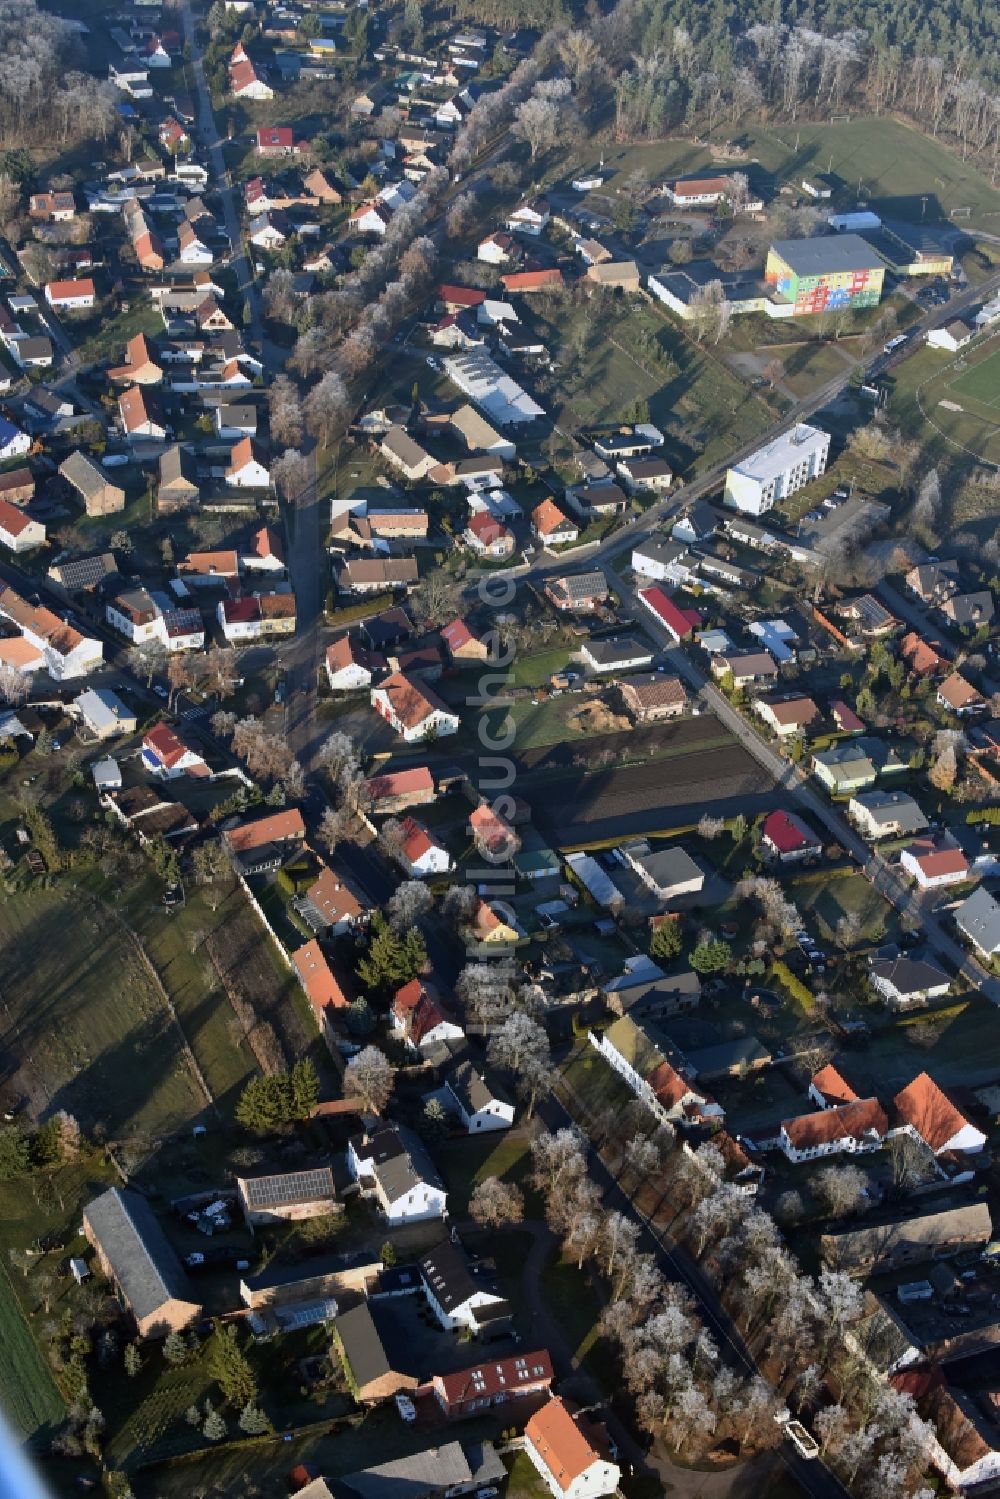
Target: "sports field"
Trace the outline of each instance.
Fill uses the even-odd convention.
[[[1000,345],[978,363],[961,371],[949,384],[949,391],[966,405],[973,403],[986,409],[987,414],[1000,412]]]

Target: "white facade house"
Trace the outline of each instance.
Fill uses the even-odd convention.
[[[633,572],[642,577],[679,586],[691,581],[696,575],[696,562],[685,546],[659,537],[652,537],[633,548],[631,562]]]
[[[621,1469],[596,1449],[558,1397],[551,1397],[547,1403],[531,1417],[524,1430],[524,1451],[555,1499],[598,1499],[617,1493],[621,1475]]]
[[[371,705],[407,743],[423,742],[430,738],[440,737],[458,732],[460,720],[424,683],[397,671],[371,690]]]
[[[509,1129],[513,1124],[515,1115],[514,1103],[490,1086],[469,1061],[460,1064],[445,1082],[444,1087],[448,1102],[453,1104],[467,1132],[473,1134]]]
[[[381,1126],[373,1135],[349,1141],[347,1153],[348,1169],[363,1191],[375,1200],[389,1226],[444,1218],[447,1214],[447,1196],[445,1188],[419,1140],[401,1126]]]
[[[490,1286],[474,1276],[462,1250],[449,1241],[445,1241],[423,1257],[419,1263],[425,1297],[440,1326],[447,1330],[466,1329],[474,1335],[488,1324],[499,1307],[510,1313],[502,1297]],[[485,1316],[476,1315],[485,1311]]]
[[[9,459],[27,454],[31,447],[31,438],[5,417],[0,416],[0,460],[5,461]]]
[[[834,1155],[866,1153],[880,1149],[889,1131],[887,1116],[876,1098],[856,1099],[844,1104],[782,1121],[778,1138],[779,1146],[789,1160],[797,1163]]]
[[[506,226],[508,230],[536,237],[540,236],[550,218],[548,206],[543,202],[521,204],[506,220]]]
[[[236,443],[231,452],[230,464],[225,473],[226,484],[234,487],[265,488],[270,487],[270,474],[251,438],[245,437]]]
[[[15,553],[30,551],[44,544],[46,539],[46,528],[42,523],[31,518],[19,507],[4,500],[0,500],[0,543]]]
[[[727,472],[724,497],[725,503],[747,514],[761,515],[823,473],[826,468],[830,442],[829,434],[806,424],[799,424],[788,433],[779,436]]]

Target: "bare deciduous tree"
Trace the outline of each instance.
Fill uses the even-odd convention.
[[[495,1176],[488,1176],[478,1183],[469,1201],[469,1214],[479,1226],[495,1229],[516,1224],[524,1219],[524,1195],[515,1184],[505,1182]]]
[[[348,1061],[344,1076],[344,1089],[345,1097],[358,1099],[371,1113],[382,1114],[392,1094],[394,1083],[394,1072],[384,1053],[377,1047],[369,1045]]]

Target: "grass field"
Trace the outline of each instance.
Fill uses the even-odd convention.
[[[456,1221],[465,1217],[469,1198],[476,1185],[486,1177],[495,1176],[523,1186],[531,1168],[529,1133],[520,1128],[496,1134],[493,1138],[470,1138],[466,1140],[449,1140],[435,1149],[435,1160],[448,1190],[450,1215]]]
[[[86,1129],[99,1122],[112,1137],[123,1131],[156,1134],[182,1126],[200,1115],[206,1103],[179,1045],[179,1035],[139,955],[105,906],[79,891],[64,887],[11,896],[0,907],[0,945],[5,957],[2,982],[3,1040],[11,1068],[18,1073],[13,1086],[29,1097],[37,1110],[67,1108]]]
[[[972,212],[958,220],[962,227],[995,229],[1000,221],[1000,192],[992,187],[986,175],[939,141],[893,118],[859,116],[836,123],[807,123],[782,127],[780,132],[763,125],[750,125],[742,136],[747,146],[747,158],[727,163],[730,167],[748,170],[768,187],[788,183],[798,188],[803,176],[826,171],[841,181],[835,204],[853,206],[860,197],[867,197],[876,211],[898,218],[931,222],[968,208]],[[668,139],[604,154],[604,193],[613,192],[623,178],[636,169],[646,170],[651,181],[723,164],[717,152],[682,139]],[[573,162],[567,177],[578,175],[582,169],[598,170],[600,151],[590,145]],[[715,132],[721,142],[732,132],[727,124]]]
[[[0,1396],[4,1411],[19,1433],[30,1442],[41,1444],[47,1431],[60,1422],[64,1412],[64,1404],[23,1313],[6,1267],[0,1263]]]
[[[956,396],[967,402],[971,401],[991,412],[1000,409],[1000,347],[996,347],[979,362],[964,370],[949,383],[949,390]]]
[[[792,896],[803,915],[814,917],[824,939],[832,941],[838,922],[845,917],[856,917],[860,924],[860,939],[867,942],[879,939],[882,933],[888,933],[889,940],[895,937],[897,925],[894,911],[888,902],[874,889],[869,881],[859,874],[846,874],[831,879],[803,880],[793,881]]]

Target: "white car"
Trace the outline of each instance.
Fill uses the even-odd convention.
[[[399,1413],[404,1422],[411,1423],[416,1420],[417,1411],[413,1401],[407,1396],[401,1393],[397,1393],[394,1398]]]

